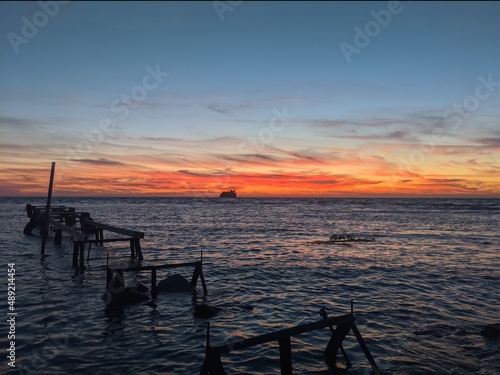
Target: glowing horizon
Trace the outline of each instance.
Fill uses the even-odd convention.
[[[51,161],[57,162],[54,196],[218,196],[222,190],[236,189],[239,197],[500,197],[499,30],[499,3],[417,3],[405,2],[339,3],[227,3],[225,8],[216,8],[218,2],[184,3],[62,3],[50,2],[0,3],[1,51],[0,72],[0,196],[45,196]]]

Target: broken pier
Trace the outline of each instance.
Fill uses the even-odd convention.
[[[89,244],[87,259],[89,258],[91,245],[103,246],[107,242],[128,242],[130,246],[131,257],[139,260],[143,260],[142,250],[140,240],[144,238],[144,232],[131,230],[93,221],[88,212],[77,212],[74,207],[58,206],[49,208],[48,213],[46,207],[40,207],[27,204],[26,207],[27,215],[30,219],[24,230],[24,234],[31,234],[33,229],[38,226],[42,229],[42,234],[44,237],[48,235],[48,228],[44,227],[47,221],[54,232],[54,240],[55,244],[61,244],[63,232],[70,235],[73,243],[73,266],[84,265],[84,255],[85,245]],[[118,234],[122,236],[118,238],[104,238],[104,231]]]

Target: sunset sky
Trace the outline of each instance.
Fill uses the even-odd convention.
[[[47,2],[0,2],[0,196],[45,196],[52,161],[57,162],[54,196],[217,196],[222,190],[236,189],[240,197],[281,196],[356,197],[498,197],[500,192],[499,107],[499,2],[325,2],[94,2]]]

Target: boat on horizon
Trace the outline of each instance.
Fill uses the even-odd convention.
[[[220,195],[221,198],[235,198],[237,197],[236,192],[236,190],[231,190],[227,191],[223,191]]]

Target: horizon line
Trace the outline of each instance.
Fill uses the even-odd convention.
[[[474,195],[475,196],[467,195],[410,195],[360,196],[285,196],[287,195],[279,196],[239,196],[235,198],[222,198],[218,196],[199,196],[187,195],[185,196],[173,195],[92,195],[65,195],[61,196],[52,196],[52,199],[67,198],[122,198],[120,199],[127,198],[133,199],[142,198],[152,198],[156,199],[160,198],[173,199],[171,198],[194,199],[228,199],[232,200],[243,199],[500,199],[500,196],[494,196],[486,195],[482,196]],[[44,195],[0,195],[0,198],[26,198],[45,199],[48,197]]]

